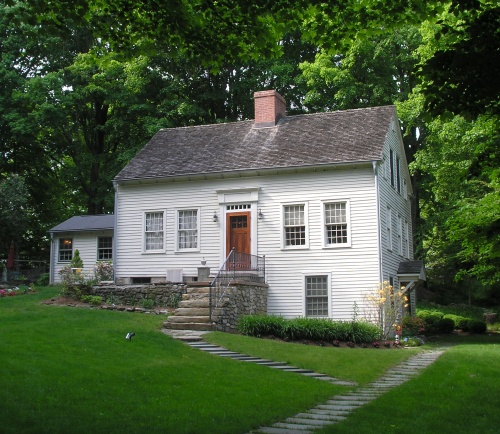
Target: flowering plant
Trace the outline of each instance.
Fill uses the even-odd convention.
[[[333,342],[333,346],[338,347],[339,347],[340,344],[338,340],[334,340]]]
[[[375,348],[379,348],[380,346],[379,342],[373,342],[373,347]]]
[[[4,297],[8,294],[7,293],[5,290],[0,290],[0,297]]]
[[[352,349],[355,345],[354,342],[350,341],[348,343],[347,341],[347,346],[351,347]]]

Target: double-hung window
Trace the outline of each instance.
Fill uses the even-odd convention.
[[[325,247],[346,246],[350,245],[349,211],[349,201],[339,201],[337,202],[328,202],[324,203],[324,215]]]
[[[112,237],[98,237],[98,260],[105,261],[112,260],[113,256],[112,251],[113,251],[112,246]]]
[[[329,317],[329,275],[320,275],[318,276],[305,276],[305,317]]]
[[[285,205],[283,208],[283,213],[284,231],[283,235],[284,241],[284,247],[293,247],[302,246],[306,247],[308,243],[307,236],[307,208],[305,204],[295,204],[293,205]]]
[[[69,262],[72,260],[73,254],[73,239],[71,238],[60,238],[59,241],[59,253],[58,257],[60,262]]]
[[[145,229],[144,250],[147,252],[157,252],[164,251],[165,227],[165,213],[162,211],[158,211],[154,212],[145,212]]]
[[[199,250],[199,214],[198,209],[190,209],[188,210],[178,210],[177,215],[177,250]]]

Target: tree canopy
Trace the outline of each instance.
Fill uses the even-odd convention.
[[[155,0],[5,0],[0,6],[0,182],[22,181],[21,203],[26,198],[27,222],[17,226],[20,249],[34,259],[47,257],[46,229],[77,213],[104,213],[113,211],[112,179],[159,128],[232,121],[253,118],[253,91],[274,88],[288,100],[290,114],[391,104],[396,104],[403,129],[407,160],[412,162],[413,205],[417,254],[428,263],[431,282],[442,289],[473,280],[491,295],[500,293],[498,271],[498,163],[500,32],[500,6],[493,0],[412,1],[364,0],[309,1],[301,0],[174,0],[167,2]],[[6,254],[4,239],[0,256]]]

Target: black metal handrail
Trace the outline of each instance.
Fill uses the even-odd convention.
[[[214,312],[219,306],[221,301],[225,294],[231,282],[238,281],[245,281],[265,283],[265,256],[259,256],[241,252],[238,252],[233,248],[220,268],[217,274],[210,284],[210,320]]]

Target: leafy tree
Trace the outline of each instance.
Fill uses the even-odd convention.
[[[499,234],[500,201],[498,183],[498,168],[500,162],[496,151],[500,143],[499,122],[496,118],[481,116],[475,121],[468,121],[462,117],[457,116],[448,121],[435,120],[429,124],[429,134],[425,144],[417,153],[412,169],[426,174],[422,179],[420,204],[422,217],[423,249],[422,253],[430,270],[429,274],[437,289],[459,291],[465,298],[471,285],[476,288],[476,295],[492,301],[500,297],[498,289],[500,281]]]
[[[3,251],[6,257],[9,250],[9,247],[12,241],[18,246],[28,227],[29,215],[28,205],[29,201],[29,195],[23,178],[17,175],[13,175],[0,181],[0,251]]]

